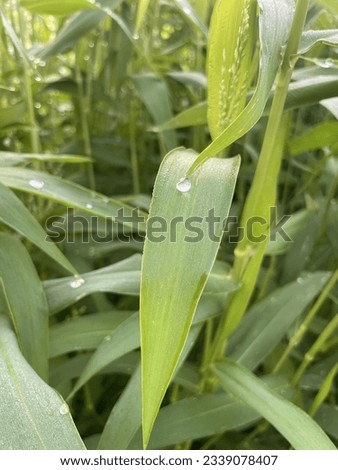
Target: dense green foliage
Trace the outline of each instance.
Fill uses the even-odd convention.
[[[338,175],[338,9],[336,1],[280,0],[68,0],[0,0],[0,269],[0,449],[132,449],[151,448],[202,449],[334,449],[338,442],[338,312],[337,307],[338,213],[336,195]],[[196,218],[208,218],[211,210],[219,218],[212,237],[205,222],[196,229]],[[156,222],[169,229],[169,235],[159,242]],[[230,214],[234,223],[227,223],[222,237],[222,222]],[[181,217],[189,226],[176,222]]]

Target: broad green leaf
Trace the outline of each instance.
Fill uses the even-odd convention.
[[[0,282],[4,290],[5,296],[21,350],[26,359],[37,373],[46,381],[48,377],[48,307],[42,285],[28,252],[16,237],[9,234],[0,233]]]
[[[293,282],[274,291],[263,300],[255,304],[249,311],[241,322],[239,327],[229,340],[229,354],[232,359],[250,369],[254,369],[263,361],[282,339],[296,319],[301,315],[308,304],[318,295],[325,285],[330,277],[331,273],[323,272],[317,272],[305,275]]]
[[[218,0],[214,8],[211,20],[208,53],[207,69],[208,81],[208,123],[213,140],[235,120],[245,107],[246,101],[246,96],[250,86],[250,67],[252,60],[253,47],[255,42],[256,6],[256,2],[252,0]]]
[[[308,52],[311,48],[320,43],[332,46],[338,46],[338,29],[333,29],[331,30],[309,30],[304,32],[302,36],[300,44],[298,50],[298,54],[302,55]],[[332,59],[326,59],[330,61],[333,63]],[[329,62],[326,63],[329,64]]]
[[[150,0],[139,0],[137,8],[137,12],[135,28],[136,35],[139,31],[141,27],[145,17],[150,4]]]
[[[174,403],[161,408],[154,426],[154,430],[149,442],[149,449],[161,449],[187,441],[204,438],[227,432],[242,430],[252,426],[260,419],[260,415],[245,404],[229,396],[223,392],[219,392],[204,394],[185,398]],[[285,379],[277,376],[268,376],[261,379],[276,391],[287,396],[291,395],[289,386],[285,381]],[[141,432],[138,432],[130,445],[130,449],[138,449],[142,446],[141,439]]]
[[[71,319],[53,326],[50,330],[50,340],[49,357],[52,358],[66,353],[84,350],[89,350],[97,348],[104,338],[110,333],[132,314],[132,312],[126,311],[114,311],[93,314]]]
[[[11,166],[26,162],[35,161],[55,162],[60,164],[65,163],[82,163],[89,162],[91,158],[81,156],[73,155],[62,155],[44,154],[24,153],[20,153],[0,151],[0,166]]]
[[[27,9],[33,13],[41,14],[56,15],[67,15],[75,12],[79,10],[83,10],[96,8],[92,1],[88,0],[68,0],[65,2],[61,2],[58,0],[20,0],[20,4]]]
[[[98,270],[83,274],[79,277],[69,277],[45,281],[44,286],[50,311],[53,314],[58,312],[86,296],[96,292],[113,292],[128,295],[139,295],[140,278],[141,256],[137,254],[119,262]]]
[[[183,14],[187,19],[188,21],[194,25],[206,36],[208,36],[208,30],[207,26],[206,26],[198,15],[196,11],[193,7],[191,3],[191,1],[185,0],[174,0],[175,3],[178,8]]]
[[[100,0],[99,5],[95,10],[85,11],[77,13],[70,18],[52,41],[43,48],[39,54],[39,57],[44,60],[54,55],[57,55],[70,49],[85,35],[92,29],[96,27],[106,16],[106,13],[100,7],[105,7],[111,10],[115,9],[121,4],[123,0]]]
[[[44,198],[55,201],[66,206],[80,209],[91,214],[115,220],[131,227],[135,226],[140,232],[145,231],[145,221],[146,215],[119,201],[107,197],[65,179],[42,172],[21,168],[12,168],[10,167],[1,169],[0,177],[0,181],[5,185],[17,190],[31,193]]]
[[[55,449],[64,450],[84,450],[85,448],[71,417],[68,407],[62,398],[39,377],[24,359],[18,347],[15,336],[9,325],[8,319],[0,315],[0,390],[1,394],[0,407],[1,435],[0,448],[4,450],[16,449],[29,450],[51,450]]]
[[[287,41],[289,35],[294,10],[294,0],[258,0],[260,11],[259,21],[260,53],[260,62],[258,82],[254,93],[249,103],[234,121],[201,153],[190,168],[187,174],[189,176],[201,165],[209,158],[219,153],[245,134],[255,125],[262,115],[277,74],[282,58],[282,51]]]
[[[292,139],[289,145],[289,150],[291,155],[297,155],[309,151],[321,148],[338,144],[338,122],[334,121],[328,121],[320,124],[311,129],[303,134]]]
[[[141,99],[146,107],[154,122],[158,125],[172,117],[172,107],[168,88],[165,82],[152,74],[144,74],[140,75],[133,75],[132,79],[135,85],[137,91]],[[174,131],[170,130],[163,133],[163,138],[168,151],[177,146],[177,140]]]
[[[16,195],[10,190],[0,183],[0,221],[24,236],[37,246],[67,270],[75,274],[77,272],[70,263],[56,246],[52,242],[48,241],[46,234],[43,229],[37,221]],[[1,174],[0,181],[2,178]]]
[[[185,223],[172,225],[160,243],[156,238],[158,234],[150,234],[149,224],[143,257],[140,314],[141,318],[142,356],[143,428],[145,447],[148,441],[155,418],[180,356],[200,297],[216,256],[222,233],[223,222],[228,215],[239,166],[239,157],[229,160],[213,159],[207,164],[188,181],[182,179],[190,165],[195,161],[196,155],[193,151],[178,149],[169,153],[162,163],[155,184],[149,219],[166,221],[171,224],[181,218]],[[199,234],[192,234],[188,221],[198,221]],[[213,225],[211,235],[208,221],[211,213],[218,220]],[[184,192],[179,191],[182,184]]]
[[[262,381],[244,367],[229,361],[228,362],[220,363],[215,367],[215,371],[220,380],[222,387],[230,394],[241,400],[259,413],[277,429],[290,443],[297,450],[337,450],[332,442],[328,437],[309,415],[289,401],[284,399],[271,389]]]

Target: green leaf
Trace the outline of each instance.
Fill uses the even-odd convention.
[[[136,35],[139,31],[141,27],[145,17],[150,4],[150,0],[139,0],[137,10],[137,14],[135,28]]]
[[[109,334],[133,313],[128,311],[112,311],[92,314],[77,318],[71,319],[53,326],[50,330],[50,340],[49,357],[51,358],[71,352],[86,350],[96,349],[105,337]]]
[[[79,208],[91,214],[119,221],[127,226],[131,227],[135,226],[140,232],[145,231],[145,224],[146,214],[116,200],[107,197],[65,179],[51,175],[47,173],[21,168],[10,168],[1,169],[0,181],[5,185],[17,190],[31,193],[41,197],[49,199],[73,208]]]
[[[60,164],[65,163],[74,163],[72,164],[80,163],[84,163],[92,160],[88,157],[73,155],[64,155],[44,154],[24,153],[8,152],[0,151],[0,166],[11,166],[26,162],[35,161],[55,162]]]
[[[336,450],[335,446],[323,431],[308,414],[292,403],[286,400],[273,391],[258,378],[244,367],[229,361],[228,362],[220,363],[215,367],[215,371],[220,380],[222,386],[229,394],[233,395],[241,400],[259,413],[277,429],[290,443],[297,450]]]
[[[0,233],[0,279],[17,336],[21,351],[26,359],[38,374],[46,381],[48,377],[48,307],[42,285],[28,252],[16,237],[9,234]]]
[[[249,311],[241,322],[239,327],[229,340],[229,353],[231,358],[251,369],[255,369],[269,354],[280,341],[295,321],[303,312],[306,307],[320,292],[330,277],[331,273],[322,272],[308,274],[303,276],[296,281],[286,285],[274,291],[263,300],[255,304]]]
[[[331,11],[331,13],[338,15],[338,5],[336,1],[337,0],[315,0],[317,4]]]
[[[26,109],[26,106],[24,102],[20,102],[18,103],[11,105],[13,106],[3,108],[1,109],[0,118],[0,128],[2,128],[10,125],[24,122],[24,118]]]
[[[89,0],[68,0],[65,2],[61,2],[57,0],[20,0],[20,4],[27,9],[33,13],[41,14],[56,15],[67,15],[75,12],[79,10],[93,9],[98,8]]]
[[[131,351],[139,347],[140,343],[139,326],[139,316],[137,312],[134,315],[130,316],[124,321],[108,335],[103,340],[95,352],[91,357],[81,374],[72,391],[70,396],[72,396],[91,378],[106,366],[115,360],[121,357]]]
[[[124,260],[106,267],[85,274],[81,274],[81,278],[69,277],[45,281],[44,286],[51,314],[56,313],[86,296],[96,292],[111,292],[129,295],[139,295],[140,278],[141,256],[137,254]]]
[[[207,123],[207,102],[201,102],[196,105],[192,106],[187,109],[176,115],[172,118],[159,125],[149,128],[154,132],[160,132],[164,130],[171,129],[190,127],[199,125],[203,125]]]
[[[142,375],[144,444],[147,444],[154,421],[186,340],[196,307],[215,259],[222,234],[222,224],[229,211],[239,166],[239,157],[229,160],[213,159],[187,183],[192,188],[186,192],[180,192],[176,187],[197,156],[193,151],[177,149],[167,155],[161,166],[155,183],[149,219],[166,221],[170,223],[181,218],[185,223],[174,226],[176,234],[168,233],[160,243],[154,234],[149,238],[149,226],[144,250],[142,272],[141,298]],[[197,218],[199,222],[200,234],[193,236],[186,223]],[[213,226],[213,233],[210,237],[208,219],[212,211],[218,220]]]
[[[211,19],[207,66],[208,82],[208,122],[212,138],[214,139],[235,120],[245,107],[247,94],[250,84],[250,68],[255,37],[256,11],[256,3],[251,0],[219,0],[215,5]]]
[[[161,408],[155,423],[153,432],[149,442],[149,449],[161,449],[188,441],[204,438],[227,432],[235,431],[239,431],[250,427],[259,421],[260,416],[257,412],[238,400],[233,398],[222,392],[218,391],[214,393],[208,393],[185,398],[174,403]],[[289,396],[291,391],[289,386],[282,377],[274,376],[266,376],[262,380],[275,390],[284,395]],[[135,449],[141,448],[141,432],[138,432],[128,448]]]
[[[307,53],[311,48],[320,43],[325,44],[331,46],[338,46],[338,29],[326,30],[320,30],[311,30],[305,31],[302,35],[301,41],[299,46],[298,53],[300,55]]]
[[[48,241],[46,234],[40,225],[14,193],[0,183],[0,221],[24,236],[37,246],[62,266],[68,271],[76,274],[76,271],[70,263],[56,246],[52,242]],[[0,181],[2,178],[1,174]]]
[[[175,3],[178,8],[187,19],[190,23],[197,27],[207,38],[208,35],[208,30],[207,26],[206,26],[198,15],[196,11],[188,0],[174,0]]]
[[[200,154],[186,174],[189,176],[210,157],[214,156],[244,135],[255,125],[262,115],[277,74],[282,58],[282,50],[286,43],[289,35],[294,9],[294,0],[257,0],[260,7],[259,25],[260,47],[261,45],[259,75],[257,85],[254,93],[249,103],[234,121]]]
[[[50,57],[64,52],[70,49],[85,35],[92,29],[96,27],[106,16],[106,13],[100,7],[105,7],[111,10],[115,9],[121,4],[123,0],[101,0],[95,10],[85,11],[77,13],[70,18],[65,24],[63,28],[59,31],[56,37],[47,46],[43,48],[39,54],[39,57],[44,60]]]
[[[158,125],[172,118],[171,100],[170,100],[168,87],[164,81],[152,74],[143,74],[141,75],[133,75],[132,79],[135,85],[136,89],[153,120]],[[163,138],[168,151],[177,146],[176,134],[172,130],[163,132]]]
[[[309,151],[321,148],[338,144],[338,122],[334,121],[328,121],[320,124],[299,136],[298,136],[291,140],[289,147],[290,154],[293,156]]]
[[[24,359],[18,347],[15,336],[9,325],[8,319],[0,315],[0,386],[1,394],[0,409],[1,433],[0,448],[4,450],[16,449],[29,450],[51,450],[55,449],[64,450],[84,450],[85,448],[71,417],[66,404],[62,398],[39,377]]]

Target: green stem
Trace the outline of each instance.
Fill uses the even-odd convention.
[[[296,385],[299,381],[308,366],[314,359],[325,343],[328,338],[333,334],[338,327],[338,314],[336,314],[323,331],[305,355],[303,360],[296,372],[291,382],[292,385]]]
[[[291,339],[288,345],[283,354],[274,368],[273,373],[278,372],[289,356],[292,350],[299,344],[310,325],[313,319],[328,296],[330,292],[335,285],[338,279],[338,270],[332,275],[332,276],[322,292],[302,323]]]

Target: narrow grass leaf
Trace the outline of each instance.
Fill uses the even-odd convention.
[[[77,351],[90,350],[96,349],[105,337],[109,334],[133,313],[129,311],[112,311],[110,312],[98,312],[93,314],[71,319],[53,326],[50,330],[50,340],[49,357],[52,358],[64,354]]]
[[[241,400],[259,413],[277,429],[290,443],[297,450],[337,450],[332,442],[324,432],[309,415],[289,401],[283,398],[271,389],[262,381],[244,367],[229,361],[228,362],[220,363],[215,367],[215,371],[220,380],[222,387],[230,394]]]
[[[138,253],[124,260],[106,267],[87,273],[81,274],[81,277],[69,277],[45,281],[44,286],[51,314],[54,314],[65,308],[86,296],[96,292],[111,292],[128,295],[139,295],[140,278],[141,256]]]
[[[85,35],[92,29],[96,27],[106,16],[105,12],[98,7],[94,10],[78,12],[70,18],[61,29],[53,40],[43,48],[39,54],[39,58],[45,60],[52,56],[62,53],[70,49]],[[123,0],[100,0],[100,6],[109,8],[111,10],[115,9],[121,4]]]
[[[166,234],[160,242],[153,235],[149,236],[149,226],[144,250],[142,271],[141,300],[142,376],[144,445],[147,444],[155,418],[180,356],[200,297],[216,256],[223,228],[223,222],[228,214],[231,203],[240,161],[238,157],[230,160],[213,159],[189,181],[182,180],[187,170],[196,158],[195,152],[182,149],[178,149],[168,153],[161,166],[155,184],[149,219],[160,220],[170,223],[176,220],[183,220],[184,224],[174,226],[175,232],[166,230]],[[199,236],[193,235],[186,224],[192,217],[200,222]],[[207,218],[211,213],[217,218],[211,238],[208,228]]]
[[[28,192],[73,208],[77,208],[94,215],[113,219],[131,227],[135,226],[141,231],[145,231],[145,222],[146,214],[131,207],[119,201],[107,197],[65,179],[51,175],[47,173],[21,168],[14,168],[10,167],[1,169],[0,180],[4,185],[20,191]]]
[[[88,0],[67,0],[67,2],[61,2],[57,0],[20,0],[21,6],[26,8],[33,13],[41,14],[56,15],[67,15],[75,12],[81,10],[91,9],[96,8],[92,1]]]
[[[251,0],[219,0],[214,7],[210,27],[207,68],[208,82],[208,122],[212,138],[214,139],[235,120],[245,107],[247,94],[250,84],[250,67],[252,60],[253,47],[256,39],[255,35],[256,25],[256,3]]]
[[[328,374],[325,378],[322,385],[315,398],[313,402],[309,411],[309,413],[311,416],[315,415],[318,410],[324,402],[328,396],[332,388],[333,383],[335,378],[338,373],[338,361],[332,368]]]
[[[18,347],[15,336],[9,325],[8,319],[0,315],[0,389],[1,393],[0,410],[1,431],[0,448],[4,450],[47,450],[57,449],[62,450],[84,450],[85,448],[71,417],[68,407],[62,398],[39,377],[24,359]]]
[[[331,46],[338,46],[338,29],[331,29],[329,30],[313,30],[305,31],[302,35],[301,41],[299,46],[298,53],[301,55],[306,53],[310,50],[315,46],[320,43]]]
[[[169,129],[175,129],[180,128],[191,127],[199,125],[203,125],[207,123],[207,102],[202,102],[190,107],[161,124],[150,128],[154,132],[160,132]]]
[[[139,316],[137,312],[134,315],[130,316],[106,336],[90,359],[75,385],[71,393],[71,397],[91,378],[110,363],[140,346],[139,323]]]
[[[141,367],[137,367],[134,372],[125,390],[113,408],[111,413],[105,425],[99,444],[98,448],[103,449],[128,449],[136,434],[140,430],[142,422],[141,385]],[[181,382],[182,375],[180,373],[183,364],[191,349],[194,345],[203,325],[196,325],[191,328],[187,341],[183,350],[174,376],[173,381],[177,383]],[[142,444],[140,441],[139,448],[142,448]]]
[[[2,107],[0,115],[0,128],[1,128],[15,124],[21,123],[25,120],[24,119],[26,108],[26,104],[23,102],[19,102],[17,103],[7,107]]]
[[[175,3],[178,8],[187,19],[190,23],[197,27],[203,35],[207,37],[208,35],[208,29],[207,27],[198,15],[196,11],[188,0],[174,0]]]
[[[334,121],[327,121],[316,126],[291,140],[289,147],[290,154],[293,156],[309,151],[322,148],[328,146],[338,145],[338,122]]]
[[[231,337],[228,344],[230,357],[234,360],[250,369],[255,369],[269,354],[281,340],[295,321],[304,311],[306,307],[321,291],[330,277],[331,273],[325,272],[317,272],[305,275],[293,282],[274,291],[263,300],[255,304],[249,311],[240,324],[236,331]]]
[[[135,85],[137,91],[141,99],[146,107],[154,122],[158,125],[172,118],[172,111],[168,88],[165,82],[152,74],[142,74],[138,75],[133,75],[132,79]],[[178,145],[175,133],[173,130],[168,130],[163,132],[163,137],[167,150],[170,150]]]
[[[46,233],[37,221],[31,214],[18,197],[10,190],[0,183],[0,221],[14,230],[23,235],[62,266],[68,271],[76,274],[76,271],[71,264],[54,244],[48,241]]]
[[[149,442],[149,449],[161,449],[187,441],[200,439],[219,434],[232,431],[242,430],[253,425],[260,420],[260,416],[257,412],[238,400],[228,396],[226,393],[220,391],[213,393],[207,393],[185,398],[161,408],[154,426],[154,430]],[[287,396],[291,396],[291,390],[285,379],[277,376],[268,376],[261,379],[272,388],[282,394]],[[133,449],[139,449],[141,445],[141,432],[138,432],[129,447]]]
[[[89,157],[86,157],[74,155],[61,155],[45,154],[23,153],[10,152],[0,151],[0,166],[10,166],[33,161],[40,161],[61,163],[74,163],[72,164],[81,163],[85,163],[91,161]]]
[[[0,233],[0,281],[3,287],[9,310],[14,326],[20,348],[25,358],[37,373],[46,381],[48,377],[48,307],[43,287],[32,261],[26,249],[16,237],[10,234]]]
[[[139,0],[137,8],[137,13],[135,27],[135,33],[137,34],[139,31],[145,18],[147,11],[149,7],[150,3],[151,0]]]
[[[280,65],[282,60],[282,51],[287,41],[291,26],[293,16],[294,0],[258,0],[260,11],[259,21],[260,53],[260,62],[258,82],[254,93],[249,103],[233,122],[201,153],[190,168],[186,175],[189,176],[201,165],[209,158],[217,154],[238,139],[244,135],[255,125],[262,115]]]

